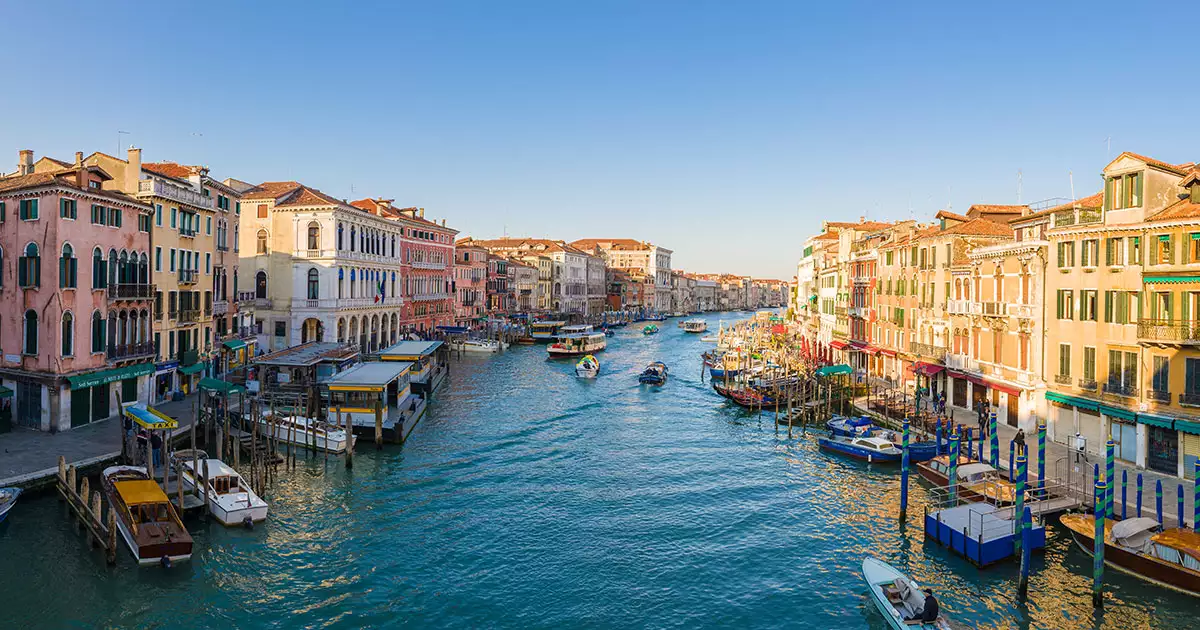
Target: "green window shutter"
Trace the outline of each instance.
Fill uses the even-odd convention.
[[[1106,290],[1104,293],[1104,322],[1109,323],[1113,323],[1113,292]]]
[[[1063,291],[1059,290],[1056,295],[1057,301],[1057,305],[1056,310],[1058,319],[1063,319],[1064,295]]]
[[[1064,251],[1063,244],[1059,242],[1057,249],[1057,266],[1060,268],[1064,267]]]
[[[1113,192],[1113,178],[1105,178],[1105,188],[1103,202],[1103,210],[1106,211],[1111,208],[1111,199]]]
[[[1138,205],[1144,205],[1142,198],[1143,177],[1141,172],[1134,174],[1134,187],[1136,198],[1138,202]]]
[[[1165,319],[1169,323],[1173,322],[1173,316],[1174,308],[1173,301],[1174,295],[1171,291],[1166,294],[1166,315]]]
[[[1190,318],[1190,298],[1193,293],[1185,291],[1181,293],[1181,307],[1180,305],[1181,321],[1187,322]]]
[[[1106,257],[1105,262],[1106,266],[1112,266],[1114,261],[1114,240],[1110,238],[1106,240]]]

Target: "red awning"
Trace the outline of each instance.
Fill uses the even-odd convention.
[[[945,366],[920,361],[915,363],[912,369],[913,373],[929,376],[935,375],[945,369]]]
[[[895,350],[887,348],[878,348],[878,353],[894,358],[897,354]]]
[[[996,389],[1002,392],[1016,396],[1020,396],[1021,390],[1013,386],[1001,382],[989,381],[985,381],[986,386]]]
[[[981,377],[971,374],[964,374],[964,377],[969,381],[977,385],[988,386],[988,383]]]
[[[839,350],[845,349],[848,345],[847,343],[837,340],[832,340],[829,345],[833,348]]]
[[[869,354],[879,354],[881,350],[876,347],[868,345],[863,348],[863,351]]]

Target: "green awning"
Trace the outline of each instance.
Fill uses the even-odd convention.
[[[87,388],[145,375],[149,375],[155,372],[154,363],[141,363],[107,370],[103,370],[75,376],[71,376],[67,379],[72,389],[78,389]]]
[[[14,396],[14,390],[4,386],[0,385],[0,398],[5,398]]]
[[[1131,421],[1135,421],[1137,416],[1135,412],[1125,408],[1112,406],[1107,404],[1100,404],[1098,410],[1107,415]]]
[[[1171,429],[1172,428],[1174,421],[1170,418],[1143,413],[1137,413],[1137,419],[1139,423]]]
[[[1174,424],[1175,430],[1182,431],[1200,436],[1200,422],[1182,419],[1176,419]]]
[[[1173,284],[1196,283],[1200,283],[1200,276],[1194,275],[1188,275],[1186,276],[1143,276],[1143,282],[1147,284]]]
[[[226,341],[222,344],[225,348],[234,351],[239,350],[246,347],[247,344],[243,341],[239,339],[232,339]]]
[[[177,370],[182,374],[187,375],[192,375],[201,372],[208,366],[203,362],[199,362],[191,365],[181,367]]]
[[[244,387],[221,380],[206,377],[201,379],[199,386],[200,390],[207,390],[225,394],[232,394],[244,391]]]
[[[1085,409],[1095,411],[1099,411],[1099,404],[1095,401],[1051,391],[1047,391],[1045,397],[1047,400],[1067,405],[1071,405]]]
[[[852,374],[853,372],[852,368],[846,364],[841,364],[837,365],[824,366],[816,370],[817,376],[827,376],[845,374]]]

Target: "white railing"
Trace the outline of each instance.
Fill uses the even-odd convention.
[[[970,314],[970,302],[967,300],[948,300],[948,310],[950,314],[957,315],[966,315]]]
[[[292,298],[291,303],[293,309],[335,309],[385,307],[393,307],[402,305],[402,298],[395,296],[390,296],[379,299],[363,297],[357,298],[328,298],[320,299]]]
[[[971,359],[967,354],[960,354],[946,353],[944,360],[947,367],[952,369],[979,372],[979,364],[977,360]]]
[[[411,261],[410,266],[416,269],[439,270],[443,270],[446,268],[446,264],[441,262]]]
[[[335,256],[336,251],[333,249],[301,249],[294,252],[294,256],[302,258],[331,258]]]
[[[413,301],[430,301],[447,299],[451,297],[449,293],[427,293],[425,294],[416,294],[410,297]]]
[[[180,186],[171,184],[159,179],[153,178],[139,181],[138,186],[138,194],[145,196],[158,196],[185,204],[210,210],[214,208],[213,198],[204,196],[194,190]]]
[[[217,316],[219,316],[227,314],[229,310],[229,301],[214,301],[212,305],[212,313]]]
[[[1008,312],[1010,316],[1019,318],[1030,319],[1034,317],[1034,306],[1030,304],[1008,304]]]

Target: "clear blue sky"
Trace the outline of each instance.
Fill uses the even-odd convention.
[[[75,150],[114,152],[118,141],[143,147],[146,159],[208,164],[216,175],[253,181],[295,179],[342,197],[383,196],[424,208],[471,236],[528,235],[564,238],[623,236],[647,239],[675,250],[675,267],[791,278],[802,242],[825,219],[930,217],[941,206],[1016,202],[1018,169],[1023,172],[1023,201],[1070,195],[1068,172],[1073,171],[1077,197],[1099,190],[1099,171],[1111,157],[1126,149],[1174,162],[1200,160],[1193,118],[1195,43],[1185,5],[1010,3],[991,9],[976,4],[741,2],[518,2],[326,3],[311,7],[293,3],[66,3],[6,2],[0,12],[6,88],[0,100],[0,165],[11,171],[19,148],[69,159]]]

